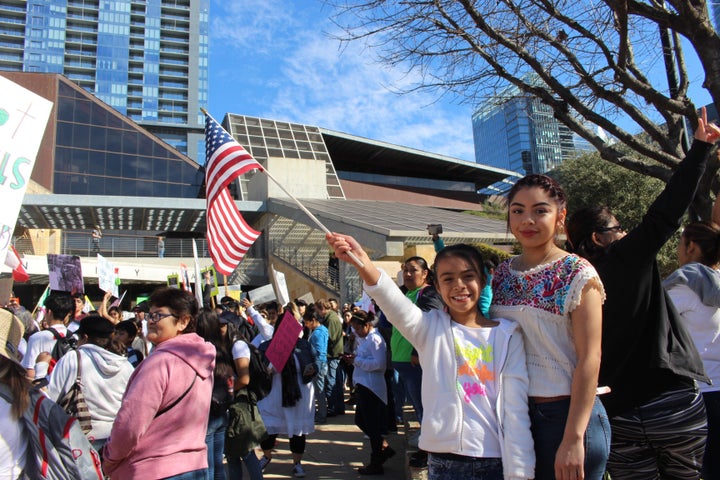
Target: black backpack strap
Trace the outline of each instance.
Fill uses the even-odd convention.
[[[162,409],[157,412],[154,418],[157,418],[171,409],[175,406],[189,393],[193,386],[198,376],[197,373],[193,379],[193,380],[188,388],[184,391],[180,397],[179,397],[169,405]]]
[[[60,333],[53,328],[51,327],[46,330],[48,330],[52,333],[56,341],[62,339],[60,338],[64,338],[63,336],[59,334]]]
[[[79,349],[75,349],[75,350],[77,357],[77,366],[76,383],[80,383],[81,381],[81,354]]]

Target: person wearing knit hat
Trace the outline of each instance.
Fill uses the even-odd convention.
[[[124,355],[124,348],[114,337],[115,327],[110,320],[96,314],[90,314],[82,319],[76,333],[79,338],[79,346],[76,352],[69,352],[58,361],[51,375],[47,391],[49,397],[57,402],[68,392],[75,382],[79,365],[83,391],[91,419],[91,430],[86,434],[97,451],[103,446],[109,435],[130,377],[135,369]]]

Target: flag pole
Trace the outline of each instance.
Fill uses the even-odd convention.
[[[331,234],[330,230],[326,227],[295,197],[279,182],[268,172],[266,168],[262,168],[262,172],[280,188],[285,194],[289,196],[306,215],[326,234]],[[355,256],[350,249],[346,253],[361,269],[365,265]],[[203,107],[199,109],[206,115],[214,119]]]

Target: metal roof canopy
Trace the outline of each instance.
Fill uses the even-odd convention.
[[[363,173],[382,172],[382,175],[421,178],[428,178],[440,180],[473,182],[477,191],[511,176],[517,176],[516,172],[488,166],[433,153],[360,137],[345,133],[319,128],[326,145],[336,171],[359,172]]]
[[[474,242],[497,243],[512,242],[513,238],[508,230],[505,222],[436,208],[391,202],[356,200],[313,200],[300,200],[329,230],[354,236],[365,247],[371,250],[374,258],[389,256],[402,256],[404,247],[409,245],[433,243],[426,229],[428,224],[440,224],[444,227],[442,236],[446,243]],[[289,199],[272,198],[268,200],[268,211],[315,228],[319,227]]]
[[[206,199],[169,198],[161,197],[134,197],[83,195],[39,194],[26,194],[18,218],[18,224],[24,227],[35,229],[66,229],[73,230],[92,229],[96,224],[106,230],[205,232]],[[265,212],[265,202],[257,201],[235,201],[245,220],[252,224]]]

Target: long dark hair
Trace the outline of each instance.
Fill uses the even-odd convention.
[[[17,420],[21,418],[26,409],[28,408],[30,401],[29,391],[32,385],[30,381],[26,376],[26,371],[20,364],[13,362],[0,355],[0,382],[8,386],[12,395],[11,415]]]
[[[218,317],[214,310],[205,307],[198,313],[196,321],[196,333],[207,342],[211,343],[216,348],[216,359],[215,374],[221,376],[226,377],[231,376],[234,372],[232,353],[231,337],[223,338],[220,332],[220,325]]]
[[[712,267],[720,263],[720,226],[709,222],[693,222],[686,226],[682,232],[682,236],[686,242],[693,242],[699,247],[701,254],[700,263]]]
[[[567,249],[571,252],[575,253],[591,261],[599,260],[605,253],[607,248],[598,244],[593,241],[593,233],[597,232],[608,225],[612,220],[614,216],[608,207],[604,206],[596,206],[592,207],[585,207],[573,213],[568,219],[566,223],[566,229],[568,241],[567,245]]]

